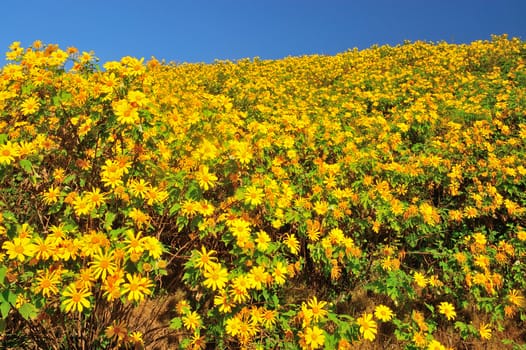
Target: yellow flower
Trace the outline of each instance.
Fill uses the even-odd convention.
[[[269,273],[266,271],[264,266],[255,266],[250,270],[249,275],[252,284],[256,290],[260,290],[264,288],[266,285],[269,277]]]
[[[488,340],[491,339],[492,333],[491,327],[490,325],[485,323],[481,323],[479,327],[479,333],[481,338],[484,339]]]
[[[328,202],[324,201],[317,201],[314,205],[314,210],[318,215],[322,215],[322,216],[326,214],[329,208],[329,206]]]
[[[343,241],[345,237],[343,232],[341,229],[337,228],[334,228],[329,231],[329,235],[328,236],[332,244],[339,244]]]
[[[136,348],[140,348],[141,345],[143,345],[143,336],[142,332],[138,331],[133,331],[135,332],[130,333],[129,337],[129,341],[136,345]]]
[[[116,338],[120,341],[127,337],[128,334],[125,325],[122,323],[118,323],[114,321],[114,323],[106,328],[105,333],[106,337],[110,339],[115,337]]]
[[[84,257],[85,256],[91,256],[96,253],[100,251],[100,249],[104,248],[109,246],[109,239],[105,235],[105,234],[101,232],[92,231],[87,234],[81,236],[78,243],[81,250],[80,255]]]
[[[209,189],[214,187],[215,184],[218,179],[215,175],[209,172],[209,168],[205,165],[201,165],[198,172],[196,172],[195,177],[198,182],[199,186],[205,191]]]
[[[215,250],[206,251],[206,247],[202,246],[200,251],[194,251],[193,258],[192,256],[192,261],[194,261],[194,266],[205,271],[208,270],[213,267],[217,260],[217,257],[213,256],[213,255],[217,253]]]
[[[489,257],[485,255],[477,255],[475,256],[474,257],[474,265],[479,267],[483,269],[485,272],[489,268],[490,262],[491,262]]]
[[[278,261],[275,265],[273,270],[272,271],[272,276],[276,284],[280,285],[284,284],[286,280],[285,278],[288,272],[287,267],[288,266],[284,265],[281,261]]]
[[[20,309],[23,305],[31,301],[23,295],[25,294],[18,294],[15,301],[15,305],[14,305],[16,309]]]
[[[187,299],[182,299],[178,301],[175,307],[175,312],[176,310],[177,314],[182,315],[188,313],[190,309],[190,304]]]
[[[426,224],[433,226],[439,223],[440,221],[440,217],[438,213],[434,207],[427,203],[422,203],[419,208],[420,214],[421,214],[423,219]]]
[[[245,189],[244,194],[244,202],[249,205],[256,206],[262,203],[263,202],[264,194],[262,189],[255,186],[250,186]]]
[[[209,269],[204,271],[203,276],[205,277],[205,281],[203,282],[204,286],[210,288],[215,291],[217,289],[223,289],[228,281],[228,270],[218,263],[214,263],[210,265]]]
[[[95,207],[97,208],[104,204],[106,199],[104,194],[100,192],[100,188],[95,188],[90,192],[86,192],[84,196],[87,202],[91,203],[90,207]]]
[[[9,259],[13,260],[16,259],[22,262],[28,257],[33,257],[36,246],[32,243],[30,238],[25,237],[25,238],[16,237],[11,241],[6,241],[2,246],[3,249],[5,249],[8,255]]]
[[[162,244],[157,238],[151,236],[147,236],[142,238],[142,244],[145,251],[147,251],[149,256],[155,259],[160,259],[164,251],[164,248]]]
[[[213,204],[209,203],[208,200],[203,200],[198,203],[197,210],[201,215],[206,216],[211,216],[214,212],[215,209]]]
[[[440,342],[436,340],[432,340],[429,344],[428,343],[427,350],[446,350],[445,346],[440,343]]]
[[[232,299],[234,303],[241,304],[245,303],[249,297],[249,294],[246,288],[235,286],[234,285],[230,291],[230,296]]]
[[[45,204],[50,205],[54,204],[54,203],[58,202],[58,201],[60,197],[60,188],[51,185],[49,189],[43,193],[42,194],[43,200]]]
[[[524,296],[517,290],[515,289],[511,289],[508,295],[508,301],[518,307],[525,307],[526,305],[526,300]]]
[[[317,349],[323,345],[325,341],[325,336],[323,330],[316,326],[311,327],[307,327],[305,330],[304,335],[305,344],[309,346],[309,349]]]
[[[145,67],[143,63],[144,62],[144,58],[139,59],[132,57],[128,56],[121,58],[121,63],[123,63],[126,67],[125,71],[124,71],[126,75],[134,76],[138,76],[144,73],[146,68]]]
[[[127,100],[120,100],[113,103],[113,108],[114,112],[117,117],[117,121],[122,124],[138,124],[140,121],[138,110],[131,105]]]
[[[241,142],[235,141],[231,143],[231,147],[233,150],[233,154],[236,159],[238,159],[241,164],[246,164],[250,163],[250,162],[253,157],[252,151],[249,144],[246,142]]]
[[[74,239],[70,240],[65,240],[61,243],[61,247],[59,248],[57,256],[58,256],[65,261],[71,260],[75,260],[78,255],[80,247],[80,243],[78,239]]]
[[[284,244],[288,247],[292,254],[297,255],[299,251],[299,242],[294,234],[287,234],[285,240],[284,239]]]
[[[151,217],[147,214],[145,213],[141,210],[137,208],[132,208],[128,214],[129,219],[130,217],[138,228],[141,228],[150,221]]]
[[[232,287],[240,290],[246,291],[252,287],[252,279],[247,275],[243,274],[236,277],[232,280]]]
[[[269,245],[269,243],[271,240],[269,236],[266,232],[262,231],[260,231],[256,234],[256,238],[255,241],[257,245],[256,247],[258,251],[264,252],[268,249]]]
[[[391,309],[388,307],[384,305],[379,305],[375,307],[375,310],[374,314],[376,318],[384,322],[391,320],[394,315]]]
[[[265,328],[270,330],[273,329],[276,323],[277,313],[277,311],[273,310],[265,310],[265,312],[263,316],[263,325]]]
[[[475,208],[471,206],[466,206],[464,209],[464,214],[463,212],[464,217],[470,219],[475,218],[478,214],[478,210]]]
[[[433,287],[439,287],[443,286],[443,282],[439,280],[438,276],[436,275],[434,275],[428,278],[430,279],[428,281],[430,286],[431,285]]]
[[[504,308],[505,316],[508,318],[513,318],[517,312],[517,310],[516,306],[512,305],[506,305]]]
[[[418,272],[414,272],[414,279],[416,284],[421,288],[423,288],[427,286],[428,280],[423,274],[417,271]]]
[[[17,146],[9,141],[7,141],[6,144],[0,145],[0,164],[9,164],[13,162],[18,155],[18,150]]]
[[[60,284],[60,276],[56,272],[58,271],[51,271],[46,270],[45,272],[41,271],[38,277],[36,277],[36,285],[34,289],[34,293],[42,293],[43,296],[48,297],[54,294],[58,294],[58,287],[56,286]]]
[[[252,306],[250,309],[250,315],[251,321],[255,323],[256,324],[260,324],[262,323],[264,319],[265,309],[262,307]],[[245,311],[246,310],[242,311],[245,312]]]
[[[87,197],[79,196],[78,196],[74,199],[73,204],[73,205],[75,212],[75,214],[78,216],[84,215],[88,215],[93,208],[92,204]]]
[[[455,319],[456,315],[455,309],[453,305],[451,303],[447,302],[441,302],[438,307],[439,313],[444,314],[448,320],[450,320]]]
[[[74,282],[66,288],[62,294],[65,298],[61,304],[66,312],[76,312],[74,311],[82,312],[86,308],[90,308],[90,302],[88,298],[92,294],[89,290],[85,288],[78,289]]]
[[[95,281],[94,277],[93,279],[91,268],[82,268],[78,273],[78,275],[76,281],[74,282],[77,289],[91,289]]]
[[[123,185],[123,182],[121,178],[123,174],[115,173],[105,173],[101,174],[102,178],[101,179],[104,185],[107,187],[114,189],[118,188]]]
[[[142,232],[140,231],[136,233],[135,234],[134,230],[127,230],[126,233],[126,239],[122,242],[126,244],[126,248],[125,249],[128,254],[132,255],[136,255],[140,256],[144,251],[144,246],[142,236],[141,238]]]
[[[235,304],[231,303],[229,299],[228,295],[224,290],[220,290],[218,296],[217,294],[214,298],[214,305],[219,307],[219,312],[224,313],[229,313],[232,309],[232,308]]]
[[[198,202],[197,202],[190,200],[185,200],[181,205],[181,214],[187,217],[192,217],[197,212],[198,208]]]
[[[140,302],[144,299],[146,295],[150,295],[152,292],[150,289],[153,285],[151,281],[147,277],[143,277],[139,274],[132,274],[127,273],[126,276],[127,282],[122,284],[122,294],[124,295],[128,294],[127,300],[132,301]]]
[[[183,326],[184,325],[186,329],[193,331],[196,331],[201,325],[201,319],[200,315],[196,312],[195,311],[191,311],[187,313],[182,317]]]
[[[466,263],[467,261],[467,257],[465,253],[461,252],[456,252],[454,255],[455,258],[458,263],[462,265]]]
[[[377,331],[377,325],[375,321],[373,319],[373,315],[369,313],[364,313],[362,316],[357,319],[357,322],[359,326],[360,326],[359,331],[363,338],[367,340],[372,341],[375,339]]]
[[[239,319],[240,320],[239,327],[239,334],[238,338],[239,338],[244,342],[248,341],[256,335],[257,331],[257,326],[251,317],[246,317],[251,315],[248,313],[242,313]]]
[[[26,116],[36,113],[39,109],[40,107],[40,103],[37,98],[33,97],[28,97],[21,105],[22,109],[22,113]]]
[[[422,332],[415,332],[412,339],[416,346],[417,345],[419,347],[424,347],[427,342],[426,338]]]
[[[241,326],[242,322],[240,318],[238,317],[233,317],[226,320],[226,322],[225,329],[227,333],[228,334],[235,337],[235,336],[239,334],[241,330]]]
[[[164,203],[169,196],[169,193],[156,187],[149,187],[146,192],[145,195],[146,200],[148,205],[154,205],[154,203]]]
[[[191,344],[192,345],[191,349],[194,350],[203,350],[207,348],[207,343],[206,336],[201,336],[199,332],[194,332],[193,336],[192,337],[190,345]]]
[[[251,233],[250,224],[248,221],[241,219],[233,219],[235,220],[227,221],[227,225],[228,225],[231,232],[236,238],[249,235]]]
[[[127,98],[131,105],[140,107],[144,107],[148,102],[148,99],[144,93],[140,91],[129,91],[128,94]]]
[[[120,298],[122,294],[121,289],[121,285],[124,281],[124,274],[123,270],[117,270],[114,274],[107,277],[102,283],[102,287],[101,288],[106,299],[111,302],[112,301]]]
[[[145,196],[150,186],[150,184],[143,179],[142,178],[138,180],[130,180],[128,183],[128,188],[130,192],[134,197],[141,198],[145,198]]]
[[[46,237],[44,240],[40,237],[35,237],[34,242],[34,257],[39,260],[45,261],[51,257],[57,252],[57,245],[58,243],[55,238],[51,237]]]
[[[318,221],[313,221],[309,219],[307,221],[307,235],[310,240],[314,242],[318,241],[321,233],[320,231],[321,225]]]
[[[484,234],[480,233],[476,233],[472,235],[472,236],[475,241],[475,243],[481,246],[485,246],[487,242],[486,236]]]
[[[92,256],[93,260],[90,263],[91,270],[94,278],[96,279],[100,278],[105,279],[107,275],[113,275],[117,267],[115,263],[113,254],[111,251],[107,251],[103,254],[101,250]]]
[[[318,322],[318,320],[326,316],[328,312],[324,308],[327,304],[327,302],[323,301],[318,301],[316,296],[313,296],[310,301],[308,301],[307,305],[310,309],[310,313],[312,317],[315,322]]]

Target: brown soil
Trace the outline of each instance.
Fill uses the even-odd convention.
[[[137,330],[142,332],[145,345],[145,349],[152,350],[156,350],[175,349],[174,345],[178,344],[181,341],[180,334],[169,327],[170,320],[176,316],[175,307],[178,301],[182,299],[184,295],[182,291],[176,291],[171,294],[158,297],[154,299],[145,301],[130,314],[127,324],[133,330]]]

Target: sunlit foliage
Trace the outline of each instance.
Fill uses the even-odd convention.
[[[123,312],[161,293],[171,293],[162,285],[177,285],[187,291],[170,323],[181,348],[227,347],[350,348],[361,342],[380,342],[388,336],[407,349],[454,347],[442,334],[449,331],[464,340],[489,341],[510,325],[524,322],[526,303],[526,179],[526,43],[504,36],[465,45],[420,42],[350,51],[333,56],[318,55],[272,60],[217,61],[213,64],[170,64],[127,57],[98,66],[94,54],[35,42],[27,48],[13,42],[0,76],[0,310],[4,330],[20,322],[30,326],[25,334],[43,348],[68,340],[66,346],[133,347],[144,344],[146,335],[128,325]]]

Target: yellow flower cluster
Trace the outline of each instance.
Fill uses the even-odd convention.
[[[354,341],[380,339],[377,322],[392,322],[400,339],[418,347],[441,348],[433,332],[439,326],[460,328],[465,320],[460,308],[469,303],[487,323],[464,326],[462,336],[488,339],[500,320],[524,317],[525,262],[526,250],[524,182],[525,178],[526,109],[525,42],[504,36],[465,45],[419,42],[349,51],[333,56],[316,55],[273,60],[218,61],[213,64],[176,64],[128,57],[96,67],[94,53],[35,42],[28,48],[14,42],[5,56],[9,62],[0,72],[0,286],[11,299],[0,305],[1,317],[7,317],[15,303],[29,322],[39,314],[64,312],[81,317],[102,311],[98,305],[139,303],[152,294],[156,282],[169,266],[176,284],[184,284],[192,294],[172,325],[188,334],[183,346],[203,347],[207,342],[231,347],[260,345],[271,349],[289,342],[310,350],[334,345],[350,347]],[[108,342],[132,338],[118,320],[104,319]],[[364,289],[376,308],[348,307]],[[171,266],[161,256],[168,250]],[[408,304],[428,305],[414,310]]]

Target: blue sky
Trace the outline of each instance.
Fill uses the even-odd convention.
[[[45,43],[56,43],[62,48],[74,46],[83,51],[93,51],[102,63],[128,56],[148,59],[152,56],[174,62],[211,62],[215,59],[228,60],[257,57],[271,59],[312,54],[334,54],[354,48],[364,49],[373,45],[397,45],[407,40],[444,41],[455,43],[467,43],[477,40],[489,40],[492,34],[505,34],[526,40],[526,1],[522,0],[333,0],[182,0],[151,0],[147,1],[129,0],[92,0],[86,1],[64,0],[5,0],[2,4],[3,14],[0,23],[0,65],[5,65],[4,56],[11,42],[20,40],[25,48],[38,38]]]

